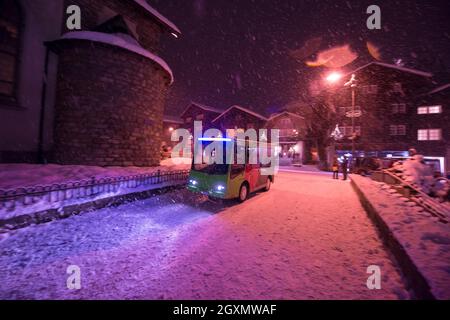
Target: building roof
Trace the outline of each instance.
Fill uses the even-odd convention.
[[[177,116],[168,115],[164,115],[163,118],[163,122],[174,123],[178,124],[182,124],[184,123],[182,119]]]
[[[443,85],[434,89],[427,94],[434,94],[440,92],[449,88],[450,88],[450,83]]]
[[[150,6],[146,0],[134,0],[134,2],[141,6],[143,8],[154,17],[162,24],[167,27],[173,32],[177,34],[181,34],[181,32],[176,25],[169,20],[152,7]]]
[[[305,118],[303,116],[287,111],[284,111],[274,114],[271,115],[268,120],[270,121],[276,118],[285,114],[288,114],[290,116],[296,117],[304,120]]]
[[[392,69],[417,75],[425,77],[433,77],[432,73],[421,71],[414,69],[403,67],[391,64],[380,62],[375,61],[370,63],[369,63],[358,68],[352,71],[347,73],[348,74],[356,73],[357,72],[372,65],[376,65]]]
[[[172,71],[168,65],[163,59],[152,53],[143,48],[135,39],[128,35],[124,34],[109,34],[100,32],[88,31],[74,31],[63,34],[56,42],[60,41],[75,40],[83,40],[102,43],[121,48],[135,53],[151,60],[160,66],[164,70],[167,72],[170,78],[170,84],[174,83],[174,79]]]
[[[211,121],[214,122],[223,116],[230,111],[234,109],[237,109],[249,114],[260,119],[264,121],[267,121],[268,119],[260,114],[257,113],[248,109],[237,105],[234,105],[232,106],[226,110],[213,120]]]
[[[212,107],[195,102],[191,101],[190,103],[181,114],[180,117],[181,117],[193,106],[195,106],[203,110],[219,114],[223,112],[224,111],[213,107]]]

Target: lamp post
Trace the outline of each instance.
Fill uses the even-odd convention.
[[[355,74],[352,74],[350,80],[346,83],[343,85],[346,87],[350,86],[351,90],[351,97],[352,103],[351,107],[352,109],[350,113],[347,113],[347,117],[350,117],[352,122],[352,138],[351,136],[352,142],[352,164],[353,166],[353,161],[355,158],[355,154],[356,150],[355,145],[356,136],[355,127],[355,118],[358,116],[355,109],[356,108],[355,95],[356,90],[357,82]],[[341,73],[336,72],[332,72],[334,73],[329,74],[326,78],[327,81],[332,84],[338,82],[342,77]]]
[[[352,165],[355,158],[355,140],[356,136],[355,129],[355,119],[356,115],[355,108],[355,99],[356,79],[355,74],[352,74],[351,79],[343,86],[350,86],[351,90],[352,108],[351,116],[352,122]]]

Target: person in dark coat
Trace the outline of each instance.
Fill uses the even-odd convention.
[[[345,156],[341,165],[343,176],[343,180],[347,180],[348,168],[348,160]]]

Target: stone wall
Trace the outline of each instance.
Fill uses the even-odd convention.
[[[52,159],[55,163],[109,166],[151,166],[159,164],[160,157],[159,152],[161,140],[163,113],[166,94],[170,79],[165,70],[151,60],[124,49],[104,44],[82,40],[62,41],[59,51],[59,70],[57,91],[54,145]]]

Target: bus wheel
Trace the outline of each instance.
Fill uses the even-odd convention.
[[[248,195],[248,185],[245,183],[244,182],[241,186],[239,194],[239,202],[243,202],[247,199]]]
[[[269,176],[266,181],[266,185],[265,186],[264,191],[269,191],[271,187],[271,180]]]

